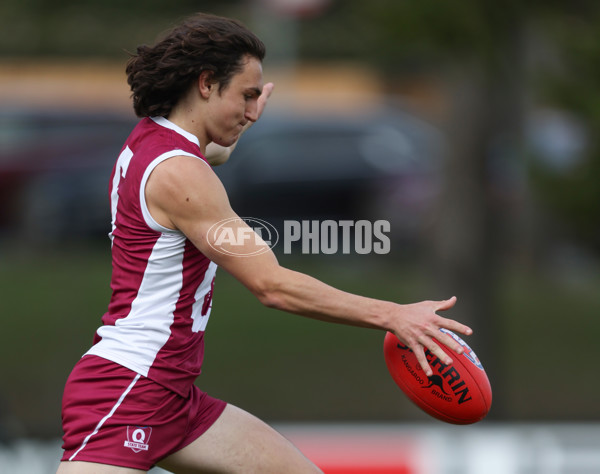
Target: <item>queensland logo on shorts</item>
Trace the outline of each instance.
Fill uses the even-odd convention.
[[[130,448],[137,453],[141,451],[148,451],[149,447],[149,443],[152,431],[152,427],[132,426],[127,426],[127,439],[124,443],[124,447]]]
[[[223,254],[242,257],[259,255],[268,251],[276,245],[279,239],[278,233],[275,227],[271,224],[261,219],[250,217],[234,217],[218,221],[210,227],[207,234],[208,243],[214,249]]]

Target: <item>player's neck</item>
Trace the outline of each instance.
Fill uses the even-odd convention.
[[[202,153],[204,154],[208,139],[206,130],[202,118],[204,115],[199,109],[199,102],[188,95],[178,102],[173,108],[167,119],[184,130],[196,136],[198,139]]]

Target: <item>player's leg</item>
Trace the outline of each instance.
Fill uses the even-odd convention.
[[[158,465],[177,474],[200,473],[223,473],[264,474],[275,473],[298,474],[321,473],[319,469],[298,450],[294,445],[275,430],[254,416],[232,405],[227,405],[220,417],[206,432],[186,447],[164,459]]]
[[[76,461],[64,461],[59,464],[57,474],[137,474],[146,473],[147,471],[108,465],[88,462]]]

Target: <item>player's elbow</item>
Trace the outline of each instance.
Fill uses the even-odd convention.
[[[253,291],[254,294],[260,302],[262,304],[266,307],[274,309],[282,310],[286,310],[285,302],[282,294],[276,286],[265,286]]]
[[[265,275],[261,278],[257,279],[251,287],[251,291],[260,302],[262,304],[266,307],[285,311],[287,308],[281,282],[277,275],[273,274],[271,275]]]

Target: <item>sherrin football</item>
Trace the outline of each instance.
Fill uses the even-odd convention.
[[[384,340],[384,356],[389,371],[396,384],[414,403],[431,416],[448,423],[463,425],[477,422],[483,419],[490,410],[492,399],[492,391],[486,372],[473,350],[458,336],[449,330],[440,329],[461,344],[464,350],[463,354],[459,355],[436,340],[437,344],[454,360],[451,365],[442,364],[441,360],[427,349],[425,353],[429,364],[434,374],[428,378],[418,363],[415,354],[393,334],[388,331]]]

